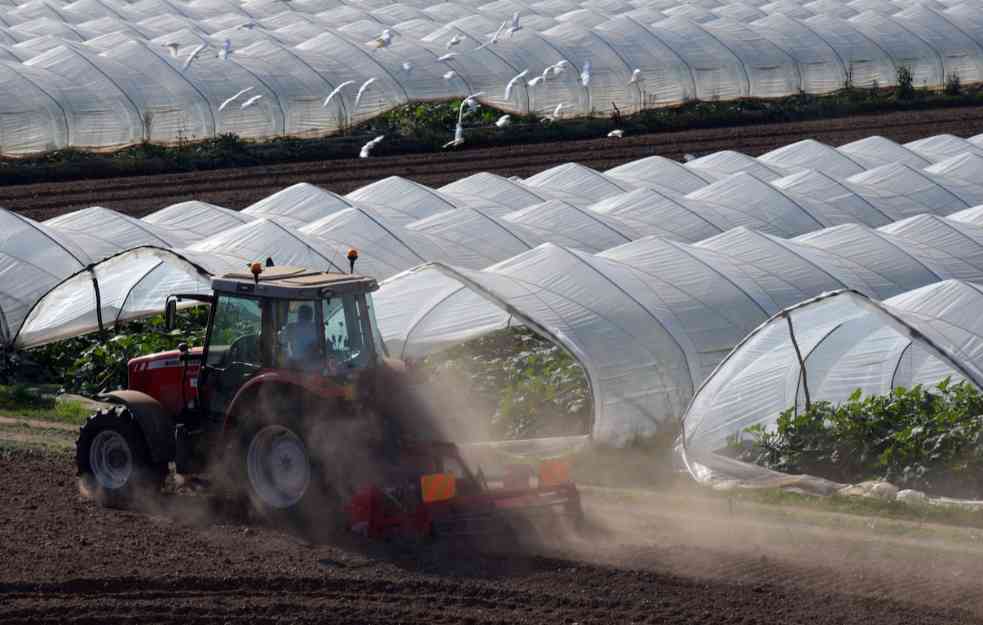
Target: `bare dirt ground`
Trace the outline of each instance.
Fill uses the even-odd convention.
[[[105,511],[79,496],[71,459],[67,454],[8,448],[0,452],[0,623],[479,623],[710,623],[779,625],[791,623],[952,624],[980,622],[983,617],[983,549],[978,543],[981,531],[741,503],[732,509],[724,499],[672,493],[626,494],[592,490],[586,494],[587,509],[597,528],[586,536],[565,539],[550,531],[548,545],[516,553],[480,553],[453,543],[411,548],[343,540],[330,544],[312,544],[299,537],[211,513],[206,496],[167,495],[153,512]]]
[[[71,210],[98,205],[140,216],[177,202],[196,199],[232,208],[242,208],[285,187],[300,182],[312,183],[342,194],[390,175],[404,176],[435,187],[481,171],[525,177],[563,162],[574,161],[602,170],[654,154],[680,159],[687,153],[699,155],[726,149],[757,155],[809,137],[835,146],[878,134],[902,143],[936,134],[950,133],[966,137],[983,132],[983,107],[959,108],[901,112],[805,122],[669,132],[614,139],[563,142],[429,154],[301,163],[177,174],[0,187],[0,206],[41,221]]]

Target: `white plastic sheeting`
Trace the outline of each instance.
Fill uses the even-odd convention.
[[[843,402],[857,389],[866,394],[885,394],[895,387],[937,383],[947,376],[956,381],[967,379],[978,387],[983,386],[983,322],[978,312],[983,304],[983,287],[966,281],[948,280],[912,290],[879,303],[851,290],[828,294],[778,313],[748,336],[711,375],[695,395],[683,419],[683,441],[687,463],[694,475],[704,480],[734,461],[721,460],[717,453],[750,426],[774,427],[779,413],[790,408],[802,410],[805,406],[807,386],[811,401]]]
[[[689,101],[827,93],[849,82],[862,87],[895,85],[898,67],[910,67],[915,85],[938,89],[954,74],[966,85],[983,80],[983,28],[979,0],[947,5],[928,0],[800,3],[791,1],[686,3],[681,1],[596,3],[591,0],[526,4],[499,0],[329,3],[150,1],[128,3],[120,0],[25,2],[7,0],[0,9],[0,152],[16,156],[67,147],[112,148],[147,140],[173,142],[231,132],[250,138],[322,135],[368,119],[403,103],[441,100],[483,91],[482,101],[511,111],[549,113],[562,103],[564,115],[609,114]],[[967,151],[967,146],[944,141],[912,148],[934,162]],[[563,60],[565,67],[534,87],[521,80],[505,99],[505,84],[523,69],[535,77]],[[481,48],[517,12],[521,29]],[[368,44],[389,28],[392,41],[380,50]],[[783,154],[796,169],[810,154]],[[466,37],[440,62],[453,35]],[[370,78],[374,80],[356,104],[356,93]],[[850,165],[827,163],[840,176]],[[341,91],[325,107],[324,98],[339,86]],[[589,62],[589,81],[580,77]],[[240,104],[261,95],[245,110]],[[226,102],[245,88],[248,94]]]
[[[825,291],[847,288],[880,299],[948,278],[983,282],[983,210],[970,207],[980,189],[964,174],[976,166],[975,154],[965,152],[933,165],[882,163],[876,148],[907,158],[908,149],[880,139],[851,152],[805,141],[757,159],[729,151],[692,167],[653,156],[604,173],[571,163],[523,180],[478,173],[436,190],[403,178],[387,178],[342,197],[312,185],[297,184],[237,212],[197,201],[180,203],[138,220],[98,207],[70,213],[42,224],[0,211],[10,236],[0,243],[3,342],[30,347],[160,311],[166,293],[207,288],[207,277],[243,268],[247,262],[272,257],[277,264],[298,264],[318,269],[347,270],[346,253],[352,246],[360,251],[358,270],[386,281],[377,296],[380,327],[391,354],[415,357],[511,323],[524,323],[550,336],[584,363],[597,400],[593,435],[615,443],[651,433],[667,421],[678,419],[692,392],[741,338],[777,311]],[[853,173],[861,161],[875,168]]]

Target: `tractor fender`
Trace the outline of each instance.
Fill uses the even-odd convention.
[[[130,390],[118,390],[106,394],[101,398],[108,403],[124,405],[129,409],[141,432],[145,439],[151,458],[155,463],[170,462],[175,458],[175,425],[173,417],[166,411],[161,403],[152,397],[142,392]]]
[[[271,371],[257,375],[240,388],[231,402],[226,412],[224,430],[227,432],[236,428],[238,424],[238,417],[256,407],[257,402],[267,401],[259,395],[274,388],[281,392],[306,394],[310,397],[315,397],[321,400],[335,400],[345,396],[345,390],[340,387],[324,386],[323,379],[318,376],[292,372],[288,373]]]

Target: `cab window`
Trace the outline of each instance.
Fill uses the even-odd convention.
[[[206,361],[206,365],[217,368],[224,368],[233,364],[246,364],[260,366],[262,361],[261,357],[260,340],[262,325],[262,309],[259,300],[232,296],[220,296],[216,305]]]
[[[326,368],[329,374],[343,374],[347,371],[367,366],[372,351],[367,344],[363,329],[368,328],[364,312],[360,308],[356,296],[346,295],[323,300],[322,305],[323,326],[326,355]]]

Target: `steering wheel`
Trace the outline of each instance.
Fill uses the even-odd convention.
[[[230,344],[227,354],[228,364],[234,364],[238,363],[245,364],[258,364],[259,358],[259,336],[255,334],[241,336],[237,338]]]

